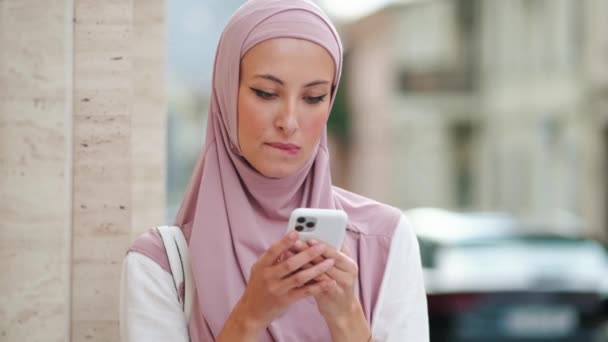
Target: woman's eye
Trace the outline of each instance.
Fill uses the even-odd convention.
[[[324,95],[313,97],[308,96],[304,98],[307,103],[312,104],[316,104],[321,102],[324,101],[327,94],[324,94]]]
[[[249,88],[259,97],[265,99],[270,99],[276,96],[276,94],[266,92],[258,89],[253,88]]]

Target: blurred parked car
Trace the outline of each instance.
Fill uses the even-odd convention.
[[[540,341],[565,342],[606,341],[599,328],[607,322],[602,301],[608,292],[608,259],[602,245],[598,241],[553,233],[545,229],[526,226],[509,215],[485,213],[457,213],[436,209],[421,208],[406,211],[419,240],[427,294],[432,342],[463,342]]]

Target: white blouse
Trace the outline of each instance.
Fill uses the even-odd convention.
[[[429,342],[429,336],[426,297],[423,281],[418,243],[411,227],[402,215],[392,240],[386,267],[376,306],[373,313],[371,330],[373,341],[400,342]],[[120,333],[122,342],[151,342],[160,341],[189,342],[187,325],[181,304],[179,303],[171,274],[162,269],[157,263],[142,254],[130,252],[124,260],[122,273],[120,299]]]

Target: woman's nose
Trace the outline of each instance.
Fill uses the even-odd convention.
[[[287,136],[292,135],[298,128],[297,107],[295,101],[290,100],[286,101],[282,109],[275,122],[276,127],[281,131]]]

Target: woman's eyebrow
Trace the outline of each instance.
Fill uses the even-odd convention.
[[[263,74],[265,75],[255,75],[255,78],[261,78],[266,79],[272,81],[281,85],[284,85],[284,82],[278,78],[272,75],[268,74]]]
[[[284,85],[284,82],[280,79],[275,76],[268,74],[264,74],[262,75],[256,75],[253,77],[257,78],[261,78],[266,79],[272,81],[281,85]],[[325,80],[316,80],[306,84],[304,87],[310,87],[321,84],[326,84],[330,83],[329,81]]]
[[[329,82],[330,81],[322,80],[317,80],[312,82],[311,82],[305,85],[304,87],[311,87],[317,85],[324,84],[328,84]]]

